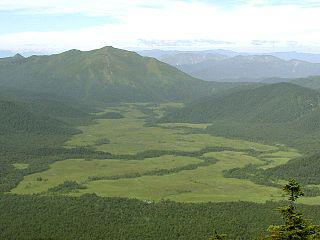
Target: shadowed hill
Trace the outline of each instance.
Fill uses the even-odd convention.
[[[319,90],[320,88],[320,76],[310,76],[312,77],[302,78],[296,78],[292,79],[288,78],[274,78],[264,79],[260,82],[267,83],[272,83],[287,82],[310,88],[313,89]]]
[[[95,112],[96,110],[85,105],[79,102],[73,102],[67,99],[60,99],[53,95],[43,95],[21,90],[7,89],[0,89],[0,132],[4,134],[8,133],[49,134],[69,134],[77,132],[73,127],[77,121],[84,122],[90,121],[92,118],[91,112]]]
[[[199,122],[211,122],[217,120],[229,120],[256,122],[279,123],[291,121],[295,120],[306,114],[310,113],[319,106],[320,94],[316,91],[292,84],[288,83],[278,83],[241,91],[218,97],[213,96],[204,98],[187,106],[184,108],[168,115],[165,118],[166,121]]]
[[[49,133],[57,134],[66,133],[72,133],[76,131],[69,127],[64,123],[58,120],[49,117],[44,115],[34,113],[25,105],[9,101],[0,100],[0,134],[27,133],[34,133],[38,134]]]

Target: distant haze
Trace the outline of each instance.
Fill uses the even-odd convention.
[[[280,52],[259,54],[241,53],[219,49],[218,50],[196,51],[167,51],[159,50],[141,51],[140,54],[146,56],[154,57],[179,69],[197,78],[209,81],[223,81],[242,82],[261,81],[267,78],[293,78],[306,77],[320,75],[320,54],[315,54],[292,52]]]

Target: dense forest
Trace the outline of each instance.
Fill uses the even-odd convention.
[[[207,239],[216,228],[220,232],[226,232],[231,239],[248,239],[254,236],[259,237],[261,233],[266,233],[267,226],[281,223],[280,214],[275,210],[281,203],[268,202],[264,204],[248,203],[249,202],[224,203],[184,204],[166,201],[157,203],[117,198],[103,198],[92,195],[85,195],[81,197],[47,196],[26,196],[0,195],[0,224],[1,228],[0,235],[1,239],[191,239]],[[308,218],[319,219],[320,206],[302,206],[298,206]]]

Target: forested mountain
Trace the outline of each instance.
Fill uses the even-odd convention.
[[[143,57],[135,53],[110,47],[105,47],[101,49],[85,52],[77,50],[72,50],[59,54],[44,56],[32,56],[28,58],[17,55],[11,58],[0,59],[0,86],[51,94],[89,101],[115,102],[120,101],[182,100],[209,94],[222,84],[210,83],[196,79],[172,67],[153,58]]]
[[[316,150],[319,143],[319,139],[320,133],[319,129],[320,115],[320,93],[314,90],[289,83],[277,83],[231,93],[220,96],[205,97],[188,105],[181,109],[167,114],[161,121],[169,122],[213,123],[206,131],[223,136],[241,138],[257,141],[265,141],[273,144],[276,142],[291,145],[304,150]]]
[[[312,112],[319,106],[320,98],[320,93],[314,90],[288,83],[279,83],[275,84],[267,85],[252,89],[240,91],[218,97],[214,96],[202,98],[202,99],[193,103],[178,111],[167,116],[167,120],[198,122],[208,122],[216,120],[230,120],[258,122],[276,123],[292,121]]]
[[[260,82],[267,83],[272,83],[287,82],[296,84],[302,86],[310,88],[319,90],[320,88],[320,76],[310,76],[312,77],[300,78],[272,78],[264,79]]]

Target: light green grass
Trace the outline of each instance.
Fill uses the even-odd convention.
[[[148,127],[144,126],[147,116],[137,109],[142,107],[151,109],[159,115],[163,114],[163,110],[167,107],[180,107],[176,104],[153,105],[144,103],[139,105],[127,104],[109,108],[104,111],[119,111],[126,117],[121,119],[99,119],[94,124],[80,127],[83,133],[73,136],[65,145],[69,148],[81,146],[89,146],[101,151],[109,152],[113,154],[135,154],[141,152],[153,150],[166,150],[195,152],[207,147],[228,147],[235,151],[227,151],[206,153],[201,157],[218,159],[218,163],[191,170],[182,170],[178,172],[162,175],[145,176],[130,178],[123,178],[115,180],[103,180],[87,181],[91,177],[107,177],[135,173],[143,174],[151,170],[175,168],[204,161],[198,158],[178,156],[165,156],[140,160],[94,160],[86,161],[82,159],[73,159],[57,162],[51,165],[49,170],[24,177],[23,181],[11,192],[21,194],[41,193],[68,180],[72,180],[84,184],[87,188],[71,194],[78,195],[86,193],[95,193],[102,196],[125,197],[147,200],[153,200],[168,199],[183,202],[236,201],[243,201],[264,202],[268,200],[277,200],[282,199],[281,189],[256,184],[247,179],[225,178],[222,172],[234,168],[241,168],[250,163],[265,169],[283,164],[291,159],[301,155],[294,149],[290,149],[283,146],[271,146],[248,141],[231,139],[193,132],[205,129],[208,124],[188,124],[184,123],[170,124],[164,124],[154,127]],[[243,151],[252,149],[264,152],[258,156],[254,157],[248,155]],[[107,139],[111,142],[99,146],[95,143],[100,139]],[[312,203],[313,199],[308,199],[308,203]],[[194,130],[191,134],[190,128]]]
[[[14,163],[16,164],[11,164],[13,165],[15,169],[22,170],[27,169],[29,166],[29,164],[21,163]]]
[[[266,158],[278,157],[279,158],[293,158],[301,156],[301,154],[294,150],[291,150],[291,149],[287,151],[281,151],[269,153],[260,155],[259,157]]]
[[[136,198],[146,200],[153,200],[168,199],[176,201],[187,202],[227,201],[236,201],[241,200],[245,201],[264,202],[273,199],[277,200],[281,198],[281,191],[276,188],[259,185],[253,183],[248,180],[228,178],[223,178],[223,171],[229,169],[236,167],[242,167],[248,164],[264,164],[259,159],[246,155],[240,152],[229,152],[224,152],[204,154],[207,157],[214,157],[220,161],[213,165],[199,168],[195,170],[186,170],[173,174],[161,176],[145,176],[132,179],[106,180],[95,181],[87,184],[88,189],[80,190],[83,193],[95,193],[102,196],[116,196]]]
[[[285,164],[290,160],[294,158],[299,157],[302,155],[295,150],[293,149],[288,149],[288,151],[280,151],[271,153],[263,154],[259,156],[260,158],[265,160],[269,163],[267,165],[261,166],[262,169],[266,169],[274,167]]]
[[[320,203],[320,196],[316,196],[318,197],[301,197],[303,198],[299,199],[299,203],[301,203],[311,205],[319,205]]]
[[[149,158],[142,160],[115,160],[111,159],[101,160],[91,160],[87,161],[82,159],[73,159],[56,162],[50,165],[50,169],[46,171],[25,176],[22,182],[11,192],[21,194],[27,194],[38,193],[46,191],[50,188],[58,185],[68,180],[82,183],[87,181],[89,177],[99,177],[114,176],[132,173],[138,173],[142,174],[151,170],[168,169],[185,166],[187,165],[201,162],[201,160],[196,158],[191,157],[173,156],[168,155],[154,158]],[[37,179],[43,179],[40,181]]]
[[[119,119],[100,119],[94,124],[80,127],[80,129],[83,133],[74,136],[71,140],[66,143],[66,147],[88,146],[95,147],[96,150],[108,152],[115,154],[133,154],[149,150],[160,150],[191,151],[197,151],[206,147],[228,147],[236,149],[253,149],[263,151],[277,150],[277,147],[241,140],[236,140],[220,137],[212,136],[208,134],[188,134],[182,129],[169,129],[158,127],[144,127],[144,114],[143,114],[132,106],[128,107],[123,107],[122,111],[126,111],[125,116],[127,118]],[[102,138],[108,138],[111,143],[99,146],[95,146],[96,141]],[[204,124],[200,124],[198,127],[194,124],[189,124],[189,127],[199,128],[203,128]]]
[[[164,124],[159,124],[159,126],[161,126],[169,128],[179,128],[183,127],[188,128],[201,129],[205,129],[211,124],[200,124],[184,123],[162,123]]]

